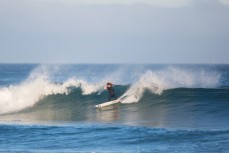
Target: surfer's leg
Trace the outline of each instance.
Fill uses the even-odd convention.
[[[113,94],[112,97],[113,98],[116,100],[117,98],[115,94]]]
[[[108,101],[112,100],[111,99],[111,96],[108,92]]]

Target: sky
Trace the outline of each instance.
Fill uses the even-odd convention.
[[[224,63],[229,63],[229,0],[0,0],[0,63],[172,63],[207,63],[211,64]]]

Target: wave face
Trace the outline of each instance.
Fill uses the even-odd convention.
[[[224,128],[228,128],[229,123],[228,119],[229,115],[228,109],[229,105],[229,65],[44,65],[40,66],[36,65],[0,65],[1,74],[0,95],[0,114],[2,122],[15,121],[40,122],[60,121],[67,122],[81,121],[92,122],[109,122],[136,125],[146,125],[160,127],[179,127]],[[103,88],[107,81],[115,83],[114,87],[118,97],[122,98],[122,104],[109,107],[101,111],[95,110],[94,105],[107,101],[107,92]]]

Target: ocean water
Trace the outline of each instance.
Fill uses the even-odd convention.
[[[0,152],[132,152],[148,152],[195,153],[200,152],[225,153],[229,152],[229,65],[204,65],[190,64],[170,65],[144,64],[140,65],[110,64],[67,64],[63,65],[15,64],[0,64]],[[105,82],[112,82],[117,96],[122,99],[121,104],[118,104],[98,109],[93,106],[107,101],[108,97],[108,93],[104,88]]]

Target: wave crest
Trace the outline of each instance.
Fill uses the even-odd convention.
[[[155,71],[150,70],[145,72],[139,79],[139,80],[134,83],[121,97],[122,101],[122,103],[131,103],[138,102],[141,98],[145,90],[148,90],[155,94],[162,94],[163,91],[168,89],[179,88],[214,88],[219,86],[219,82],[220,76],[217,72],[210,72],[205,70],[201,70],[197,71],[189,70],[173,67],[168,67],[167,69]]]
[[[102,86],[98,84],[94,85],[90,84],[83,80],[78,80],[74,78],[71,78],[66,81],[62,83],[52,83],[49,79],[49,78],[51,74],[47,69],[43,67],[39,67],[39,68],[34,70],[27,79],[18,85],[12,85],[8,87],[1,88],[0,91],[0,98],[1,96],[0,105],[0,114],[16,112],[24,109],[28,107],[31,107],[38,102],[43,98],[49,95],[62,94],[69,94],[71,90],[70,91],[69,87],[80,87],[82,91],[82,94],[87,95],[95,92],[102,88]]]

